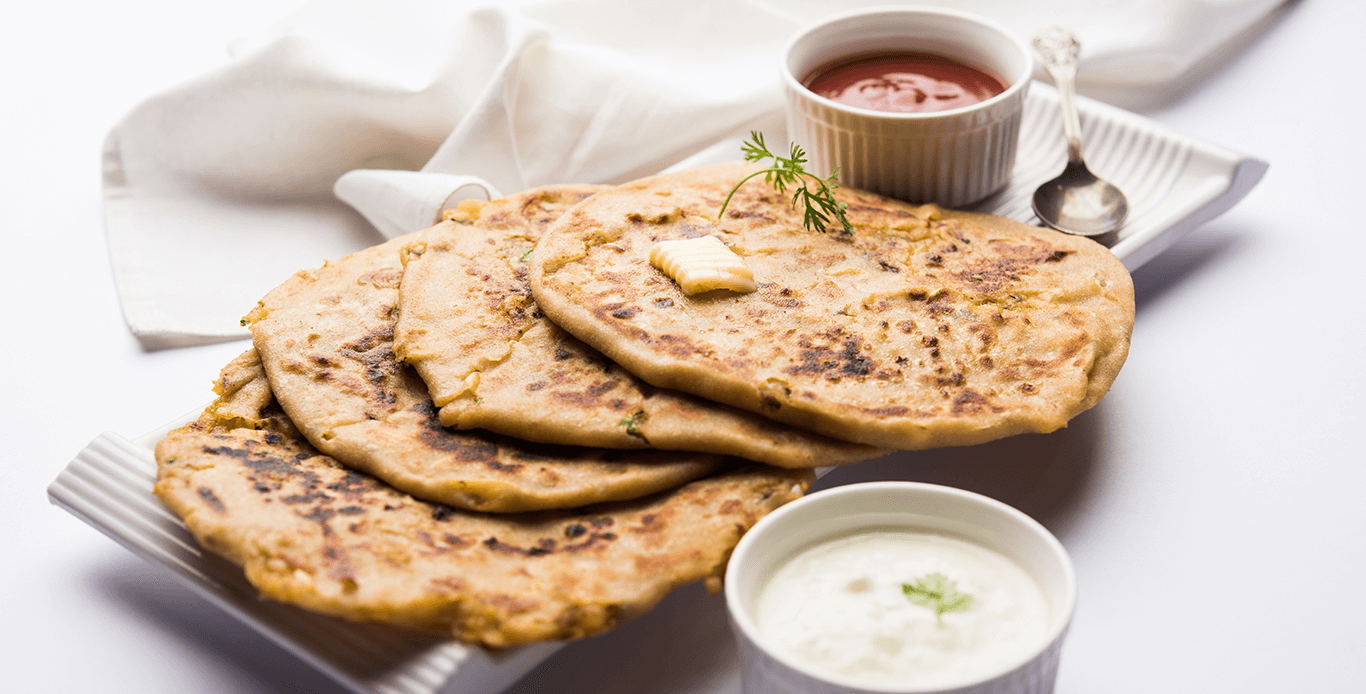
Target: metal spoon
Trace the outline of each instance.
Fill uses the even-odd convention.
[[[1068,161],[1062,175],[1039,186],[1033,197],[1033,207],[1040,220],[1048,226],[1063,232],[1086,236],[1097,236],[1117,229],[1124,221],[1128,212],[1128,201],[1119,189],[1091,173],[1083,162],[1079,118],[1074,101],[1075,81],[1080,44],[1074,35],[1062,28],[1052,27],[1041,32],[1034,39],[1034,45],[1043,58],[1044,63],[1060,94],[1064,129],[1068,145]]]

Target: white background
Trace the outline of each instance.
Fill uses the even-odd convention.
[[[1366,4],[1356,0],[1298,0],[1228,51],[1168,102],[1136,109],[1175,131],[1266,159],[1271,171],[1247,199],[1135,273],[1138,314],[1130,359],[1106,400],[1061,432],[839,471],[837,480],[897,477],[947,483],[987,493],[1030,512],[1056,533],[1073,556],[1081,586],[1080,604],[1063,658],[1058,692],[1366,692],[1366,457],[1360,443],[1366,412],[1366,318],[1363,314],[1366,105],[1360,80],[1366,61]],[[105,133],[141,99],[226,63],[226,42],[269,26],[297,3],[127,0],[119,3],[34,2],[8,8],[0,28],[0,285],[5,293],[0,403],[6,448],[0,487],[0,690],[19,692],[338,692],[340,688],[47,501],[45,488],[76,452],[103,430],[136,437],[207,403],[211,378],[245,343],[144,352],[123,325],[104,244],[99,191],[100,146]],[[515,689],[519,692],[733,691],[733,653],[719,603],[686,621],[673,603],[618,632],[566,648]]]

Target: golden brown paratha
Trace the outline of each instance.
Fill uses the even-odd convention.
[[[531,282],[536,303],[555,322],[653,385],[683,390],[828,435],[873,445],[909,449],[978,443],[1021,432],[1052,432],[1104,396],[1126,358],[1134,316],[1132,280],[1110,251],[1091,241],[987,215],[911,206],[857,190],[838,190],[853,225],[853,234],[808,232],[787,198],[755,178],[740,189],[720,222],[718,210],[733,186],[757,167],[738,163],[648,178],[603,193],[572,209],[543,236],[532,258]],[[655,242],[714,234],[748,263],[760,288],[742,295],[722,290],[687,296],[647,259]]]
[[[800,495],[811,481],[810,473],[755,466],[728,472],[639,500],[566,511],[489,515],[462,511],[413,499],[369,476],[347,469],[311,447],[274,403],[253,351],[226,367],[216,388],[221,397],[196,421],[171,433],[155,448],[158,467],[157,496],[182,519],[201,545],[240,566],[263,597],[342,617],[447,633],[461,640],[498,647],[595,635],[648,609],[673,588],[705,577],[713,590],[737,539],[763,515]]]
[[[721,463],[717,456],[649,451],[618,451],[540,445],[474,432],[454,432],[440,427],[424,382],[395,358],[392,347],[401,274],[400,249],[419,240],[424,232],[417,232],[358,252],[313,270],[302,271],[266,295],[247,318],[271,388],[286,413],[312,445],[345,464],[378,477],[397,488],[420,497],[463,508],[504,512],[573,507],[595,502],[628,499],[670,488],[709,473]],[[533,205],[519,209],[541,221],[547,216]],[[455,227],[449,220],[437,228]]]
[[[809,467],[845,464],[876,457],[889,451],[801,431],[749,412],[649,385],[545,319],[532,299],[526,272],[541,229],[516,207],[539,201],[525,196],[463,207],[460,225],[435,228],[404,249],[404,265],[394,349],[399,358],[413,366],[429,388],[443,425],[463,429],[483,429],[528,440],[587,446],[698,451],[737,456],[782,467]],[[565,190],[546,189],[547,204],[564,204]]]

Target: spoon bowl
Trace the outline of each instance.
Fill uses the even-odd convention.
[[[1037,216],[1049,227],[1072,234],[1087,236],[1096,236],[1114,231],[1122,225],[1128,214],[1128,201],[1119,189],[1091,173],[1081,161],[1069,163],[1061,175],[1037,188],[1033,197],[1033,207]]]
[[[1059,176],[1041,185],[1033,195],[1033,210],[1045,225],[1063,232],[1085,236],[1097,236],[1111,232],[1123,225],[1128,213],[1128,200],[1118,188],[1094,175],[1083,161],[1080,133],[1080,125],[1074,98],[1079,42],[1069,31],[1056,27],[1045,30],[1035,37],[1034,43],[1058,89],[1062,106],[1064,131],[1068,144],[1068,163]]]

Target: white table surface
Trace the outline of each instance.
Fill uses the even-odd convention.
[[[1199,79],[1164,103],[1133,108],[1174,130],[1265,159],[1271,170],[1248,198],[1136,272],[1137,321],[1130,358],[1108,398],[1062,432],[925,455],[912,467],[869,464],[836,472],[839,481],[895,477],[947,483],[993,495],[1034,515],[1058,535],[1074,559],[1082,594],[1061,667],[1057,692],[1361,692],[1366,690],[1366,459],[1360,441],[1366,426],[1366,325],[1362,304],[1366,193],[1366,101],[1359,81],[1366,62],[1366,4],[1356,0],[1299,0],[1212,64]],[[31,2],[7,9],[1,31],[0,209],[6,302],[3,382],[4,469],[0,508],[0,690],[18,692],[340,692],[340,688],[48,501],[44,490],[75,453],[103,430],[135,437],[208,402],[210,380],[245,343],[145,352],[123,325],[106,254],[99,196],[100,145],[107,130],[141,99],[224,63],[228,40],[266,27],[297,2],[128,0],[119,3]],[[512,690],[520,693],[737,691],[725,674],[735,658],[720,602],[684,621],[673,602],[617,632],[565,648]]]

